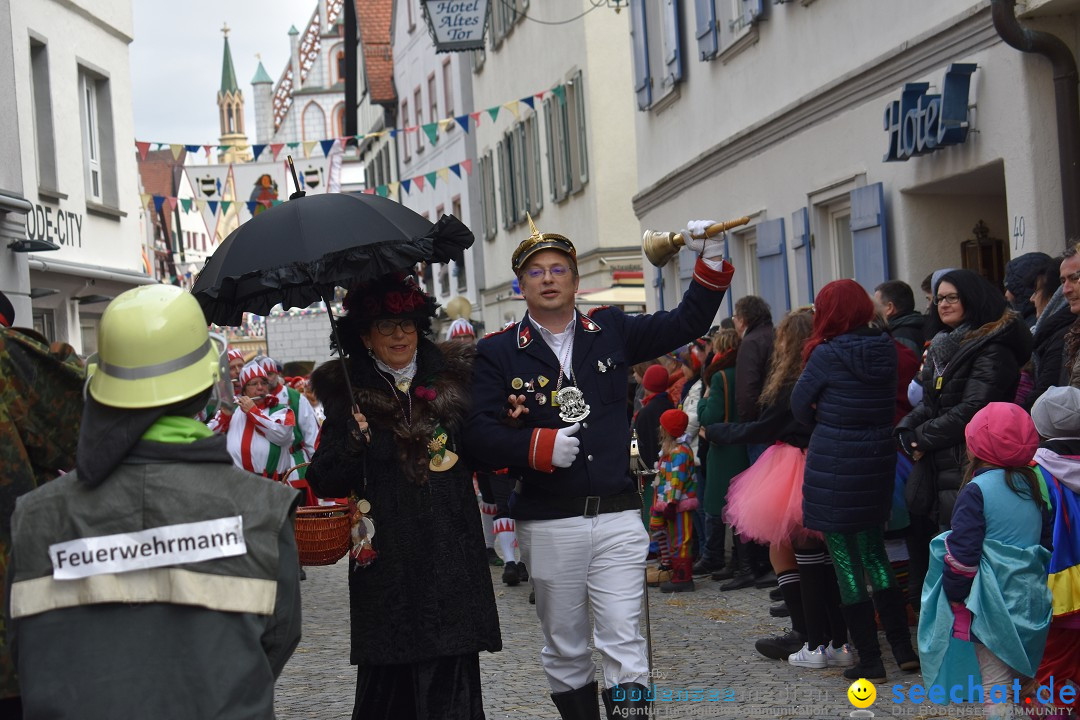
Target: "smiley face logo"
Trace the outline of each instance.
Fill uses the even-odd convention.
[[[874,702],[876,698],[876,688],[872,683],[865,679],[860,678],[850,686],[847,693],[849,701],[854,707],[862,709],[871,706]]]

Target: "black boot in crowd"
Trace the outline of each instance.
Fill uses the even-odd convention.
[[[911,671],[918,670],[920,666],[918,655],[912,647],[907,615],[905,593],[898,587],[893,587],[874,593],[874,600],[881,623],[897,664],[902,670]]]
[[[732,578],[720,586],[720,591],[730,591],[745,588],[754,585],[755,577],[752,553],[752,543],[743,540],[737,533],[733,538],[738,562],[732,561],[735,568]],[[714,574],[714,580],[720,574]]]
[[[598,683],[594,681],[581,688],[565,692],[551,694],[551,698],[559,711],[562,720],[599,720],[600,716],[597,700],[597,693]]]
[[[517,585],[521,582],[527,581],[529,577],[525,564],[522,562],[506,561],[504,567],[502,578],[502,582],[507,585],[512,587]]]
[[[880,683],[885,681],[886,673],[882,662],[873,602],[869,599],[855,604],[843,606],[842,610],[851,639],[858,653],[859,660],[856,665],[844,671],[844,677],[851,680],[863,678],[871,682]]]

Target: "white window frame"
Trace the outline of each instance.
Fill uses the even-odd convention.
[[[544,197],[542,189],[542,167],[539,128],[539,118],[535,112],[530,112],[522,121],[524,149],[523,157],[524,161],[524,171],[527,177],[527,185],[529,189],[529,212],[534,216],[539,215],[544,206]]]
[[[29,45],[30,73],[31,77],[33,130],[37,164],[37,188],[59,192],[59,187],[56,158],[56,138],[53,125],[49,52],[47,43],[32,36]]]
[[[428,85],[429,105],[429,113],[431,122],[437,122],[440,118],[438,111],[438,92],[436,74],[433,72],[429,74],[427,81]],[[438,125],[436,125],[436,133],[438,133]]]
[[[484,239],[491,240],[496,237],[498,230],[498,222],[496,208],[495,183],[494,179],[493,154],[489,148],[480,158],[481,204],[483,216]]]
[[[99,204],[103,204],[104,188],[101,161],[101,143],[97,91],[97,81],[86,72],[80,72],[80,96],[83,112],[82,123],[86,190],[88,199]]]
[[[407,163],[411,161],[411,154],[408,141],[408,133],[402,132],[402,140],[401,144],[402,148],[403,161]],[[409,99],[404,99],[401,104],[401,124],[403,128],[408,125],[409,117]]]
[[[566,169],[566,162],[564,128],[562,117],[563,113],[560,100],[555,95],[550,95],[543,100],[545,126],[546,146],[551,197],[554,202],[559,203],[568,197],[570,186]]]
[[[750,29],[753,25],[752,18],[747,18],[747,14],[743,12],[743,0],[727,0],[730,8],[730,14],[728,22],[728,28],[733,40],[737,40],[744,36]]]
[[[832,266],[834,278],[838,279],[842,278],[853,279],[854,275],[855,264],[852,232],[850,226],[852,209],[849,198],[832,204],[826,209],[828,220],[828,242],[833,259]],[[841,226],[846,223],[846,233],[841,237]]]
[[[678,34],[680,29],[672,22],[673,14],[669,7],[676,4],[678,0],[662,0],[662,7],[660,12],[661,36],[661,56],[664,62],[663,67],[665,68],[674,61],[679,50]],[[669,87],[675,84],[675,80],[671,79],[665,69],[663,75],[662,86]]]
[[[414,91],[413,102],[414,100],[415,125],[416,129],[414,132],[416,139],[416,155],[423,154],[425,146],[422,126],[423,122],[422,91],[418,85]]]
[[[567,84],[567,113],[570,130],[571,167],[574,172],[573,189],[575,193],[581,190],[588,181],[587,128],[585,114],[586,98],[583,85],[583,73],[579,69],[570,79]]]
[[[838,179],[808,193],[808,206],[810,210],[810,224],[812,244],[811,253],[814,270],[814,285],[819,288],[832,281],[845,277],[836,238],[835,221],[846,214],[850,219],[851,209],[850,193],[857,188],[867,185],[865,174],[860,173]],[[854,268],[853,253],[848,260]],[[851,242],[846,245],[851,250]]]
[[[455,114],[453,84],[451,58],[445,58],[442,64],[443,96],[444,96],[445,118],[454,118]],[[453,125],[447,125],[451,130]]]
[[[746,272],[746,281],[749,287],[748,294],[757,294],[759,288],[761,284],[760,277],[760,271],[757,253],[757,240],[756,227],[742,234],[740,238],[744,249]]]

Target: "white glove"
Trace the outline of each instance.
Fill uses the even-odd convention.
[[[573,436],[580,428],[580,423],[575,423],[568,427],[560,428],[557,432],[552,453],[552,465],[561,468],[567,468],[571,466],[578,454],[579,450],[580,440]]]
[[[713,220],[692,220],[687,223],[687,228],[681,232],[686,247],[692,250],[706,259],[723,259],[723,242],[720,236],[709,238],[704,238],[706,229],[717,222]]]

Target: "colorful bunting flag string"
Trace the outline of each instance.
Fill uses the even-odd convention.
[[[212,216],[216,216],[219,206],[223,213],[228,213],[231,207],[239,202],[253,216],[260,205],[266,208],[274,207],[286,202],[281,199],[245,201],[207,200],[196,198],[183,198],[145,193],[141,195],[141,206],[146,207],[152,203],[155,212],[161,212],[166,205],[173,211],[178,205],[187,213],[194,208],[200,211],[207,208]],[[448,182],[451,173],[458,178],[462,178],[462,170],[466,176],[471,175],[473,168],[473,160],[467,159],[448,166],[400,181],[367,188],[363,192],[367,194],[377,194],[383,197],[397,196],[399,188],[409,195],[414,188],[421,192],[428,186],[435,189],[439,182]]]
[[[302,149],[304,159],[309,158],[317,146],[326,158],[337,143],[344,144],[351,140],[360,142],[369,137],[374,138],[390,135],[393,139],[400,133],[423,132],[434,146],[437,142],[440,129],[446,131],[456,123],[467,133],[479,125],[484,111],[494,123],[502,109],[508,110],[516,120],[520,113],[520,103],[535,111],[535,101],[554,94],[562,104],[566,102],[566,87],[562,83],[553,87],[519,99],[513,100],[478,111],[441,119],[429,123],[349,136],[310,141],[266,144],[236,145],[167,143],[148,141],[134,141],[139,159],[145,160],[150,149],[159,150],[168,148],[176,160],[182,150],[194,155],[203,149],[208,159],[214,150],[225,152],[232,150],[238,152],[250,149],[256,161],[268,149],[275,160],[286,145],[292,153]]]

